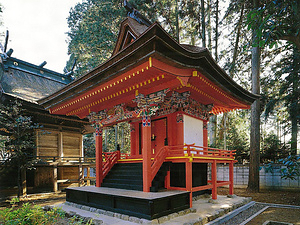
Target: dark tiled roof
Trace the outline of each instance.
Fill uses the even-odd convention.
[[[73,80],[70,76],[58,73],[30,63],[11,57],[7,57],[1,53],[0,57],[1,58],[0,79],[0,91],[1,91],[8,95],[19,98],[23,100],[36,103],[38,99],[43,98],[57,91],[65,86]]]

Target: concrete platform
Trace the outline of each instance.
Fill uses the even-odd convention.
[[[188,209],[152,220],[143,219],[139,218],[118,213],[114,213],[109,211],[102,210],[91,207],[83,206],[78,204],[72,203],[67,202],[63,204],[57,205],[54,207],[61,207],[65,211],[69,213],[78,215],[82,217],[87,217],[92,218],[95,222],[101,224],[113,225],[142,224],[154,224],[175,225],[190,224],[188,225],[197,224],[205,224],[234,210],[250,202],[251,198],[240,197],[234,196],[226,197],[228,196],[219,196],[217,201],[212,200],[209,198],[203,196],[193,200],[193,209]]]

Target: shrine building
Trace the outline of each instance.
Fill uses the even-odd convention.
[[[210,116],[231,111],[237,109],[249,109],[251,104],[259,97],[242,88],[219,67],[206,48],[180,44],[176,41],[156,22],[152,24],[143,17],[132,18],[128,16],[121,24],[115,48],[111,57],[105,62],[53,94],[42,99],[38,102],[53,114],[72,116],[76,115],[80,118],[89,118],[90,122],[94,124],[96,136],[96,187],[76,187],[67,189],[67,201],[148,219],[154,219],[192,206],[192,196],[207,191],[211,191],[213,200],[217,198],[217,187],[229,185],[229,194],[233,195],[233,177],[234,151],[217,149],[208,147],[207,124]],[[121,150],[114,152],[102,152],[102,129],[125,121],[129,122],[131,129],[131,151],[125,153]],[[229,163],[229,181],[217,181],[217,163]],[[212,170],[208,177],[208,168]]]

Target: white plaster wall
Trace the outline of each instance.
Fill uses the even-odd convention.
[[[203,121],[186,115],[183,115],[184,127],[184,143],[189,144],[193,144],[194,142],[196,146],[203,146]]]

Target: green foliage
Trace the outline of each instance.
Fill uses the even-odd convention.
[[[278,160],[279,162],[284,164],[286,167],[282,169],[281,168],[282,178],[287,179],[292,179],[292,180],[296,179],[296,176],[300,176],[300,155],[291,155],[283,159]]]
[[[68,52],[71,56],[66,69],[70,70],[75,58],[77,59],[77,64],[74,72],[76,77],[80,76],[90,70],[91,70],[108,58],[113,51],[117,36],[120,23],[123,19],[125,15],[125,10],[121,5],[120,1],[116,0],[83,0],[82,3],[78,3],[74,8],[71,8],[68,19],[69,32],[67,33],[69,38]]]
[[[70,58],[66,65],[66,70],[70,70],[75,59],[77,62],[74,73],[75,77],[81,76],[94,68],[109,58],[114,48],[118,33],[121,21],[126,18],[126,11],[123,5],[123,1],[117,0],[83,0],[82,3],[79,3],[69,11],[68,24],[69,29],[68,36],[68,52]],[[201,39],[200,2],[191,0],[177,1],[179,0],[163,0],[159,1],[145,0],[132,0],[128,2],[132,5],[152,22],[158,21],[170,35],[176,39],[180,36],[180,40],[191,44],[195,44],[199,43]]]
[[[279,159],[275,161],[272,161],[263,165],[267,173],[268,172],[273,173],[273,172],[275,165],[279,163],[283,165],[281,168],[280,173],[281,171],[281,178],[285,179],[289,179],[293,180],[297,179],[297,176],[300,176],[300,155],[290,155],[286,157]]]
[[[300,30],[300,5],[299,1],[293,0],[289,1],[283,0],[275,0],[271,1],[268,1],[260,7],[251,11],[247,17],[248,29],[255,29],[258,40],[254,45],[256,46],[263,47],[268,46],[272,48],[277,45],[277,40],[287,40],[292,42],[298,46],[298,50],[300,50],[300,38],[299,34]]]
[[[281,158],[287,157],[290,153],[290,149],[284,144],[281,143],[281,142],[276,135],[272,134],[268,134],[264,139],[262,144],[261,147],[261,154],[260,159],[262,163],[266,163],[271,161],[275,161],[274,162],[280,159]]]
[[[65,214],[61,209],[55,208],[52,209],[46,212],[39,206],[35,206],[28,203],[26,203],[21,206],[22,207],[16,208],[13,205],[11,208],[7,208],[0,210],[0,222],[1,224],[22,225],[40,225],[42,224],[47,225],[54,224],[59,218],[63,218]]]
[[[4,140],[4,146],[2,150],[5,156],[4,160],[6,165],[10,166],[16,166],[18,173],[18,182],[17,180],[19,190],[18,195],[20,195],[21,191],[21,170],[31,167],[31,163],[30,158],[32,156],[35,145],[33,133],[33,129],[38,128],[38,124],[34,124],[31,119],[31,117],[26,115],[25,109],[22,107],[22,103],[18,101],[9,101],[0,105],[0,127],[5,129],[8,136]]]
[[[218,129],[219,137],[217,140],[217,145],[212,147],[223,149],[224,147],[224,141],[223,136],[226,131],[226,142],[227,149],[236,150],[236,154],[235,158],[240,163],[242,163],[249,160],[249,122],[248,118],[249,116],[249,112],[244,110],[238,110],[236,111],[230,112],[226,115],[228,116],[226,124],[227,128],[224,132],[223,121],[218,122]]]
[[[83,140],[84,156],[87,157],[95,157],[95,140],[93,132],[92,134],[90,134],[84,135]]]
[[[248,29],[255,30],[256,40],[252,46],[258,46],[262,48],[266,47],[273,48],[274,46],[279,49],[278,44],[281,46],[281,51],[276,53],[282,56],[280,60],[273,66],[272,71],[275,76],[268,76],[266,79],[270,86],[265,87],[265,90],[271,91],[266,95],[267,97],[265,114],[267,118],[270,113],[275,111],[275,108],[279,105],[283,105],[287,110],[289,114],[288,118],[290,125],[290,133],[292,134],[291,143],[291,147],[293,154],[296,154],[297,148],[298,125],[300,120],[298,114],[300,107],[299,75],[300,71],[300,1],[295,1],[276,0],[272,1],[266,1],[259,7],[251,11],[248,15],[247,19]],[[280,44],[280,40],[289,41],[286,43]]]
[[[273,76],[269,76],[262,80],[264,87],[264,91],[265,111],[265,117],[267,118],[271,115],[279,111],[283,108],[286,108],[287,116],[282,118],[283,123],[287,124],[288,132],[292,134],[292,140],[291,147],[295,155],[297,147],[297,134],[298,130],[297,127],[300,121],[300,116],[298,112],[300,111],[300,91],[299,87],[300,79],[299,75],[300,71],[300,52],[296,48],[291,45],[287,45],[285,49],[281,54],[281,59],[277,63],[272,66],[272,70]]]
[[[228,149],[231,149],[236,150],[236,159],[241,163],[245,160],[249,160],[249,134],[248,132],[249,128],[249,124],[247,118],[249,116],[247,111],[242,110],[244,111],[239,110],[241,111],[237,111],[229,113],[228,119],[228,123],[227,142]]]
[[[35,205],[28,203],[24,203],[22,206],[18,207],[14,204],[19,203],[19,198],[15,198],[11,201],[12,207],[8,208],[4,208],[0,210],[0,224],[11,225],[45,225],[60,224],[79,225],[83,224],[90,225],[94,223],[92,219],[87,220],[83,218],[76,216],[69,218],[66,217],[66,213],[60,208],[53,207],[48,210],[43,210],[42,206]]]
[[[116,146],[119,145],[121,153],[126,153],[130,152],[130,127],[129,123],[125,122],[117,124],[113,127],[107,127],[103,133],[103,147],[104,151],[109,152],[114,151],[116,150]]]
[[[129,153],[130,151],[130,127],[129,123],[125,122],[123,122],[111,127],[105,127],[104,129],[102,139],[103,137],[103,151],[106,152],[112,152],[116,150],[117,145],[119,145],[121,153]],[[84,156],[87,157],[95,157],[95,139],[93,134],[88,134],[86,135],[85,135],[83,140],[84,152]],[[117,138],[116,136],[117,133]]]

